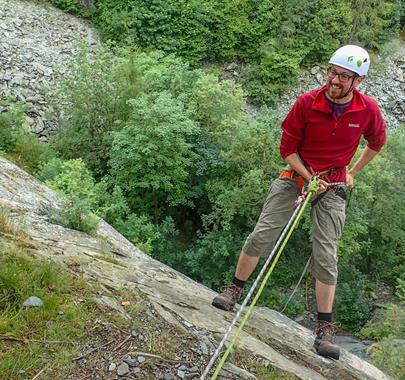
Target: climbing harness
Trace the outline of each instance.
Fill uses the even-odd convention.
[[[307,190],[301,193],[297,200],[294,212],[281,234],[255,281],[249,291],[237,313],[225,334],[199,380],[205,380],[215,362],[219,356],[224,345],[233,329],[256,288],[261,280],[264,274],[265,276],[252,302],[249,306],[236,331],[221,359],[216,368],[211,380],[215,380],[220,372],[243,327],[260,296],[269,278],[273,271],[276,264],[293,231],[297,226],[300,219],[306,207],[312,198],[316,195],[319,185],[319,174],[313,177],[309,183]],[[275,254],[273,262],[266,274],[265,273],[267,268],[272,260]]]
[[[305,182],[304,178],[293,169],[284,169],[279,175],[278,179],[296,179],[298,193],[302,194]],[[327,179],[326,177],[338,171],[343,169],[340,167],[333,168],[320,172],[316,172],[309,166],[305,164],[305,165],[312,175],[313,176],[319,177],[319,179]],[[345,184],[344,182],[335,182],[333,183],[329,183],[328,186],[334,186],[338,185]]]

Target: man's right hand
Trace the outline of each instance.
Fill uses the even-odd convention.
[[[326,191],[327,190],[329,185],[328,182],[325,181],[321,179],[319,181],[319,185],[318,189],[317,194],[320,194]]]

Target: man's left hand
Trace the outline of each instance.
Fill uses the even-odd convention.
[[[353,175],[349,172],[347,172],[346,175],[346,186],[348,190],[352,189],[354,184],[354,175]]]

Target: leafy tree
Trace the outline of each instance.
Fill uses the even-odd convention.
[[[235,223],[241,228],[253,228],[267,192],[270,180],[277,176],[283,165],[279,159],[279,152],[278,143],[280,131],[277,125],[277,121],[268,114],[263,113],[263,115],[254,120],[248,117],[242,120],[233,133],[232,140],[228,146],[222,148],[223,166],[217,169],[215,176],[211,177],[207,184],[208,196],[212,205],[212,212],[204,217],[206,225],[211,225],[215,228],[228,228]]]
[[[122,56],[115,56],[105,48],[91,53],[88,47],[83,47],[78,57],[71,62],[68,73],[64,77],[59,86],[47,89],[47,98],[51,103],[54,110],[54,116],[58,121],[61,128],[53,139],[53,145],[64,159],[77,158],[81,157],[97,176],[102,176],[106,169],[105,164],[105,159],[111,143],[107,137],[106,132],[119,129],[127,118],[130,110],[127,100],[138,95],[142,88],[136,63],[132,58],[132,55]]]
[[[350,35],[350,28],[352,24],[352,15],[350,5],[344,0],[335,1],[331,0],[322,0],[318,2],[318,8],[314,18],[311,21],[305,31],[305,37],[304,41],[311,47],[310,51],[306,59],[312,61],[329,58],[335,49],[348,40]]]
[[[404,261],[405,232],[403,228],[403,222],[405,218],[405,209],[404,204],[401,200],[401,183],[399,179],[404,171],[405,160],[404,153],[405,146],[404,129],[400,127],[396,132],[390,135],[387,144],[376,158],[359,175],[357,180],[360,194],[355,193],[349,207],[348,218],[348,232],[353,234],[353,230],[357,230],[355,237],[350,243],[361,242],[354,253],[355,265],[364,272],[370,273],[395,285],[396,278],[405,278]],[[350,220],[353,215],[362,215],[359,219]]]
[[[351,6],[353,17],[353,21],[350,34],[350,42],[355,43],[360,43],[372,48],[380,49],[382,44],[387,41],[395,35],[398,35],[400,22],[401,2],[396,0],[383,0],[385,1],[375,0],[368,1],[362,0],[351,0]]]
[[[116,184],[122,188],[130,200],[131,206],[151,213],[154,217],[154,221],[158,222],[162,216],[162,211],[168,206],[191,204],[190,196],[188,191],[189,173],[197,158],[188,140],[190,136],[198,132],[196,124],[190,119],[182,103],[175,100],[167,91],[159,94],[144,95],[137,99],[130,101],[133,111],[130,119],[122,131],[112,133],[113,141],[109,163],[111,168],[110,174]]]

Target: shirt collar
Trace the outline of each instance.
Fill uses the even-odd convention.
[[[325,84],[324,86],[320,88],[312,104],[312,109],[321,111],[331,113],[331,109],[326,99],[325,94],[327,89]],[[357,89],[353,89],[353,98],[350,107],[349,106],[350,111],[358,111],[363,110],[367,107],[362,97],[362,95]]]

